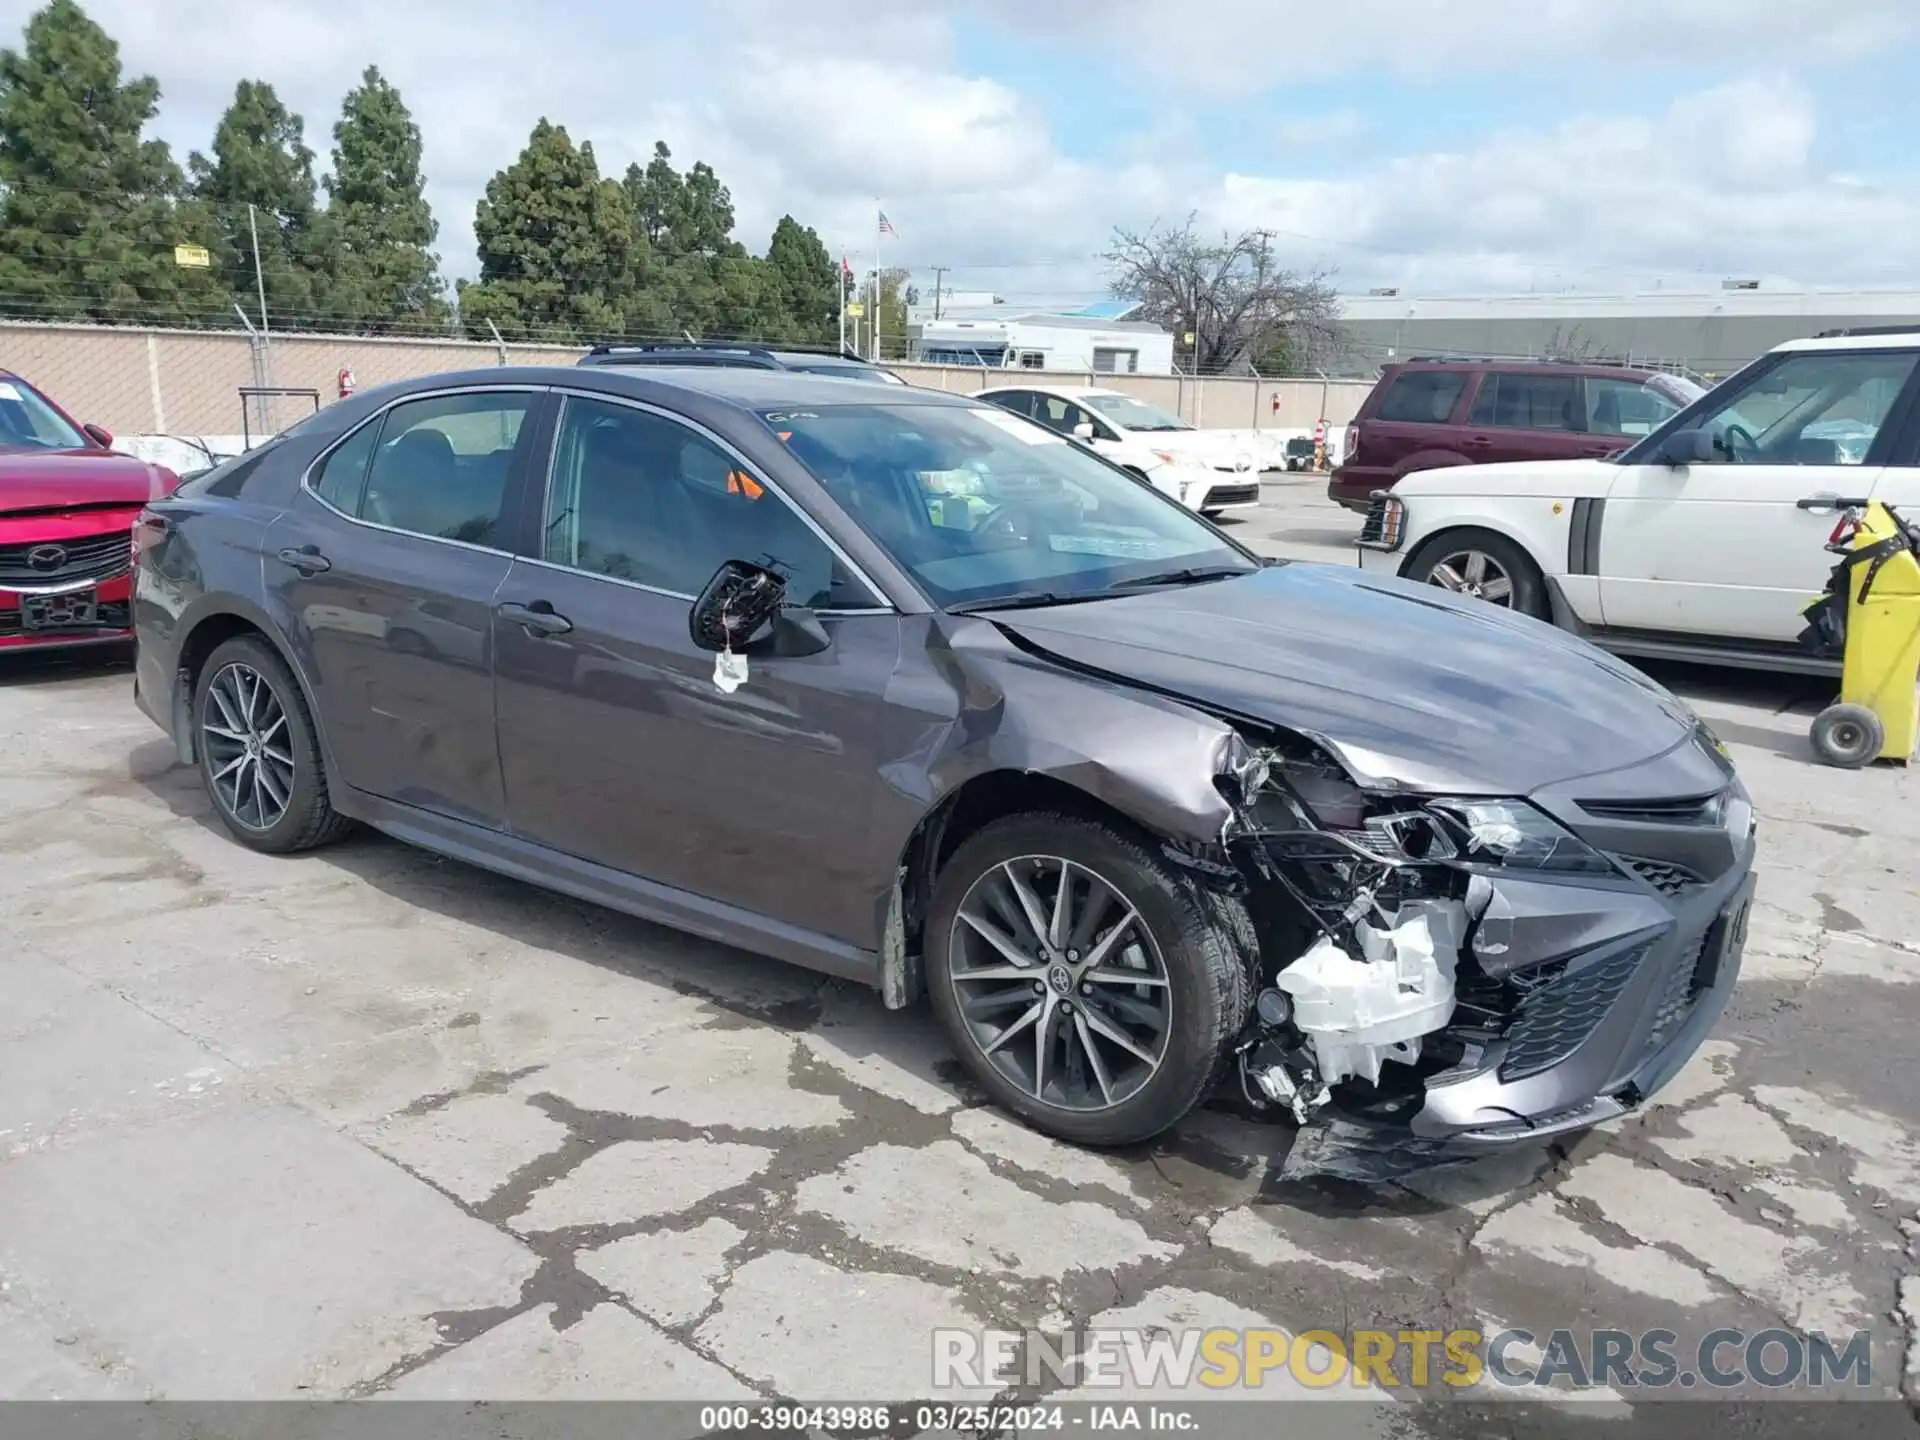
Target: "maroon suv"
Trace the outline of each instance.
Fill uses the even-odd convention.
[[[1391,488],[1401,476],[1416,471],[1468,464],[1603,456],[1631,445],[1703,392],[1693,381],[1670,374],[1608,363],[1419,359],[1388,364],[1347,431],[1341,463],[1329,480],[1328,496],[1349,509],[1365,512],[1373,492]]]

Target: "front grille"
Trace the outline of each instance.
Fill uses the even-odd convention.
[[[127,630],[131,627],[129,604],[123,602],[98,605],[96,626],[80,627],[27,632],[21,622],[21,612],[14,608],[0,608],[0,638],[14,638],[24,634],[55,636],[91,635],[103,631]]]
[[[1254,502],[1259,498],[1259,487],[1256,483],[1238,486],[1222,486],[1216,485],[1210,488],[1206,497],[1206,505],[1216,506]]]
[[[1372,495],[1358,540],[1359,545],[1389,550],[1397,549],[1401,542],[1404,528],[1404,510],[1399,501],[1385,491]]]
[[[1616,855],[1614,859],[1632,873],[1666,896],[1676,896],[1705,883],[1701,876],[1684,866],[1648,857]]]
[[[21,587],[33,588],[89,580],[98,581],[117,577],[130,569],[131,535],[124,529],[103,534],[62,540],[0,546],[0,588]],[[49,563],[53,551],[60,552],[56,563]]]
[[[1517,1018],[1509,1034],[1509,1048],[1498,1072],[1507,1082],[1544,1071],[1566,1058],[1590,1036],[1631,980],[1650,947],[1640,946],[1577,970],[1570,970],[1522,1000]]]

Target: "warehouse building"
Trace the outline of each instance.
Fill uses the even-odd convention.
[[[1346,369],[1365,374],[1391,360],[1434,354],[1515,357],[1608,358],[1690,371],[1717,380],[1781,342],[1834,329],[1920,323],[1920,291],[1772,290],[1751,281],[1730,281],[1718,290],[1699,292],[1656,291],[1630,295],[1535,294],[1476,298],[1417,297],[1390,290],[1341,297],[1342,319],[1353,348]]]

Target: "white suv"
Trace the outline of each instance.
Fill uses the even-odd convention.
[[[1179,418],[1123,392],[1092,387],[1026,385],[994,387],[977,392],[975,397],[1033,420],[1062,434],[1078,439],[1118,465],[1135,472],[1189,508],[1212,518],[1225,511],[1257,507],[1260,497],[1260,471],[1251,451],[1233,438],[1193,427]]]
[[[1833,558],[1824,551],[1836,500],[1877,499],[1920,515],[1920,326],[1834,332],[1783,344],[1738,372],[1618,455],[1602,459],[1463,466],[1408,475],[1373,499],[1359,543],[1361,568],[1438,585],[1545,618],[1618,653],[1819,672],[1834,666],[1796,647],[1804,607],[1824,589]]]

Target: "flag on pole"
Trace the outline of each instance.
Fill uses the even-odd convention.
[[[878,216],[878,229],[881,234],[897,234],[897,232],[882,210]]]

